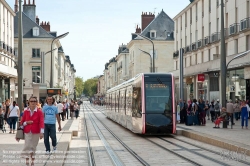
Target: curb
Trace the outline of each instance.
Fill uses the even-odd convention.
[[[243,144],[238,142],[226,140],[219,137],[213,136],[207,134],[195,132],[196,131],[184,130],[177,130],[177,135],[181,135],[191,139],[206,143],[211,145],[216,146],[221,148],[226,149],[233,152],[245,152],[243,153],[249,156],[250,156],[250,146],[248,145]]]

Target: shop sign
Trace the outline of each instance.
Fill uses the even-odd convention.
[[[202,83],[205,79],[205,75],[203,74],[198,74],[198,81],[202,81]]]

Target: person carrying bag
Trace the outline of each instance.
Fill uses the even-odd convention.
[[[29,107],[24,110],[23,119],[22,117],[21,123],[23,130],[24,134],[23,138],[21,134],[22,130],[18,130],[18,134],[16,136],[16,140],[19,142],[20,139],[25,139],[25,142],[23,150],[20,156],[26,159],[26,165],[29,165],[30,161],[29,160],[31,157],[31,166],[34,166],[35,155],[37,144],[38,146],[39,138],[41,139],[43,138],[44,128],[44,117],[43,113],[41,109],[37,108],[37,102],[38,102],[36,97],[32,96],[29,100]]]
[[[15,134],[16,124],[18,120],[18,118],[20,114],[19,108],[20,107],[16,106],[16,101],[13,101],[13,103],[9,108],[9,109],[8,113],[7,118],[9,121],[10,128],[10,132],[8,133],[12,133]]]

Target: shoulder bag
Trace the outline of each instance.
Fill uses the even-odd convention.
[[[16,132],[16,139],[22,139],[23,141],[24,137],[24,132],[22,128],[20,127],[19,127]]]
[[[9,116],[12,111],[15,107],[15,105],[10,112],[9,114],[8,112],[7,118],[9,118]]]

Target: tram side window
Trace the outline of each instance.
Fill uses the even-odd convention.
[[[133,95],[132,110],[132,116],[134,117],[138,117],[139,119],[142,115],[141,116],[142,110],[141,95],[141,88],[139,87],[134,87],[133,90]]]
[[[132,105],[131,107],[132,99],[132,92],[131,94],[132,88],[130,90],[130,87],[127,91],[126,96],[126,115],[131,115],[131,111]]]
[[[120,94],[119,107],[119,112],[122,112],[123,108],[123,92],[121,90]]]

